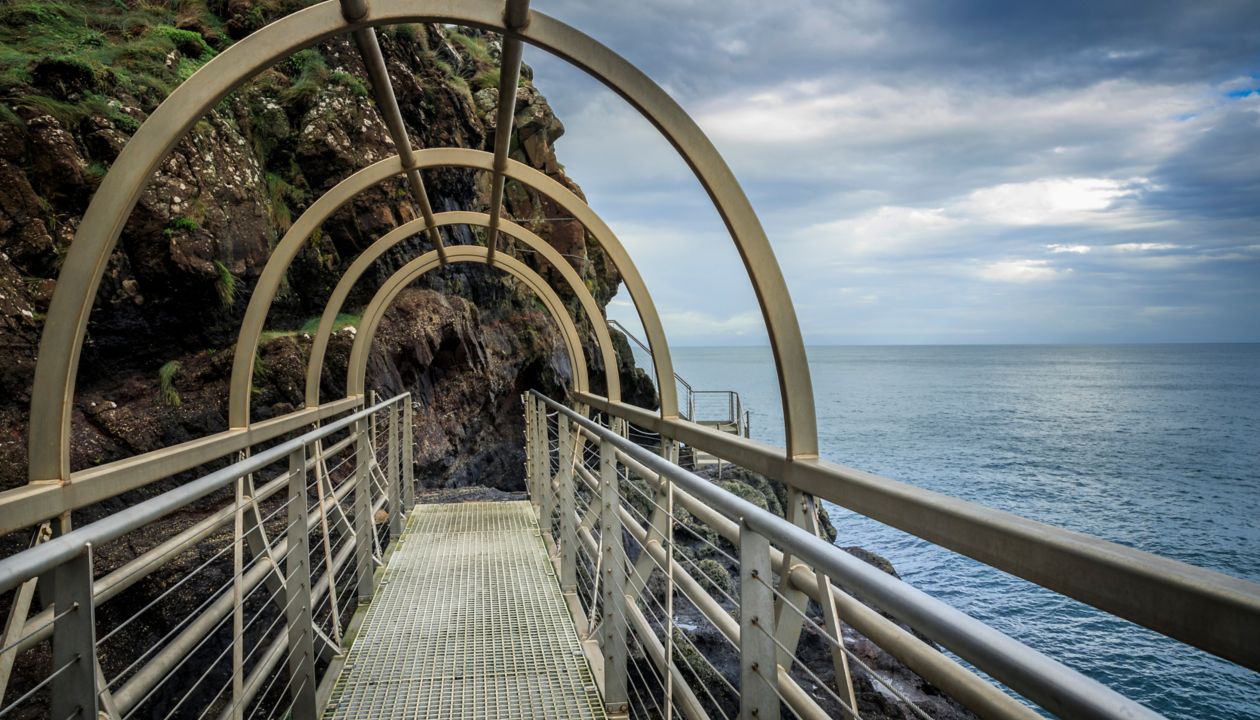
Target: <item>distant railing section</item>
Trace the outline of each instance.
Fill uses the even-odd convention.
[[[591,664],[602,668],[602,689],[610,713],[627,712],[630,717],[661,717],[671,708],[680,717],[861,717],[854,688],[857,679],[869,690],[897,699],[914,717],[934,717],[931,698],[907,696],[905,687],[860,651],[864,637],[952,699],[983,717],[1032,718],[1040,716],[1007,690],[1062,718],[1152,718],[1158,714],[858,559],[820,537],[819,503],[804,487],[785,482],[784,519],[677,465],[680,439],[779,481],[800,480],[760,457],[782,451],[686,421],[649,421],[654,414],[583,393],[579,399],[603,418],[603,425],[535,392],[525,397],[528,486]],[[1041,542],[1051,548],[1067,536],[1091,540],[1064,569],[1093,575],[1091,563],[1141,566],[1160,561],[1168,574],[1161,601],[1185,589],[1180,582],[1190,575],[1204,583],[1192,591],[1205,606],[1221,600],[1222,582],[1237,591],[1236,606],[1253,613],[1232,631],[1248,637],[1255,634],[1260,587],[1118,546],[1123,558],[1101,557],[1111,544],[1042,525]],[[918,490],[881,478],[884,491],[915,508]],[[938,496],[939,513],[958,512],[957,501]],[[1001,527],[1008,515],[989,510],[989,525]],[[1214,643],[1208,621],[1197,645]],[[985,673],[986,678],[953,659],[956,655]],[[967,525],[938,531],[967,535]]]
[[[637,366],[650,369],[652,375],[655,376],[655,365],[650,347],[618,321],[609,319],[607,323],[610,327],[619,332],[632,344],[631,351],[634,356],[633,360]],[[679,414],[685,419],[691,420],[695,418],[694,398],[694,389],[679,373],[675,372],[674,379],[679,400]],[[635,347],[641,352],[635,354]]]
[[[676,371],[674,377],[680,401],[679,413],[683,419],[714,427],[746,437],[750,434],[750,413],[743,406],[738,392],[731,390],[697,390]],[[655,369],[650,347],[616,320],[608,320],[608,325],[623,334],[631,344],[642,352],[634,357],[637,364]]]
[[[748,413],[743,407],[739,392],[728,390],[698,390],[691,393],[691,404],[693,411],[692,421],[743,437],[748,437],[750,432]]]
[[[54,538],[41,528],[33,547],[0,561],[0,593],[10,612],[0,653],[0,717],[49,717],[55,720],[148,717],[232,718],[317,717],[342,661],[345,638],[353,633],[358,605],[373,596],[374,573],[402,528],[403,509],[413,504],[410,395],[402,395],[340,417],[278,444],[230,451],[231,464]],[[153,467],[143,456],[130,466]],[[238,441],[227,433],[216,442]],[[188,459],[164,463],[177,468]],[[47,606],[38,610],[36,594]]]

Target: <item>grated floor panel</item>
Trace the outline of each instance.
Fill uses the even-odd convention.
[[[485,720],[528,718],[604,718],[602,702],[553,572],[528,501],[420,505],[414,509],[336,683],[323,716],[326,720],[349,720],[362,718],[419,719],[473,718]]]

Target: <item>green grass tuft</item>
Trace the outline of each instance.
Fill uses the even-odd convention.
[[[366,84],[359,78],[351,74],[341,71],[336,71],[331,73],[330,80],[334,83],[338,84],[351,90],[353,95],[360,98],[368,98],[371,94]]]
[[[197,222],[191,218],[182,216],[174,219],[163,232],[169,238],[179,232],[194,232],[198,230],[199,226]]]
[[[273,220],[281,232],[287,231],[292,226],[293,205],[304,202],[306,198],[306,193],[292,185],[277,173],[267,172],[264,177],[267,188],[270,212]]]
[[[218,274],[218,278],[216,281],[216,288],[221,304],[224,309],[230,309],[235,306],[237,285],[237,279],[230,271],[224,263],[216,260],[214,264]]]
[[[159,368],[158,373],[160,389],[160,396],[163,403],[171,407],[181,407],[182,399],[174,384],[175,378],[182,369],[182,364],[178,361],[173,360],[166,363]]]
[[[267,330],[262,333],[263,342],[282,337],[296,337],[303,334],[313,336],[317,331],[322,316],[315,316],[308,318],[298,329],[279,329]],[[346,313],[339,313],[333,323],[332,332],[336,332],[348,327],[358,327],[361,321],[361,315]]]
[[[488,47],[479,39],[465,34],[457,30],[450,32],[449,38],[463,49],[466,55],[475,61],[481,64],[492,64],[493,62]]]
[[[318,51],[307,49],[294,54],[288,61],[292,69],[296,71],[297,77],[281,95],[282,100],[287,103],[312,104],[328,81],[330,73],[325,61]]]
[[[479,90],[489,88],[496,88],[499,86],[501,74],[500,69],[493,68],[479,73],[472,79],[472,85]]]

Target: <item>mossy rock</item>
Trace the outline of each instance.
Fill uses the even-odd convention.
[[[706,591],[713,595],[719,596],[723,593],[730,594],[733,589],[733,580],[728,570],[719,562],[709,557],[698,562],[696,566],[698,571],[696,579]]]
[[[707,658],[698,651],[679,628],[673,628],[673,652],[676,663],[683,673],[692,676],[699,686],[719,688],[725,684],[723,679]]]
[[[766,495],[751,485],[739,480],[722,480],[717,482],[717,485],[728,492],[755,505],[764,511],[769,509]]]

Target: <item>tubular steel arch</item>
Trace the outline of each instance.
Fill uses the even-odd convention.
[[[307,238],[332,214],[360,193],[404,172],[401,160],[394,156],[360,170],[343,180],[319,198],[299,216],[274,249],[253,291],[241,326],[235,351],[229,403],[229,425],[235,429],[249,425],[250,385],[252,381],[253,362],[269,310],[280,287],[284,274]],[[671,356],[660,319],[649,292],[631,257],[612,231],[581,198],[547,175],[520,162],[508,160],[504,174],[547,196],[578,220],[597,240],[621,275],[647,334],[661,395],[661,413],[664,418],[677,417],[677,397]],[[492,171],[494,156],[487,152],[457,148],[424,149],[415,154],[417,168],[422,169],[453,166]],[[323,353],[318,334],[312,355]]]
[[[446,260],[447,264],[465,262],[486,264],[511,274],[531,288],[543,302],[561,330],[573,370],[573,383],[578,392],[584,392],[589,385],[586,365],[576,326],[566,311],[560,298],[542,277],[519,261],[500,252],[490,264],[488,248],[481,246],[460,245],[446,248]],[[401,267],[382,285],[365,310],[352,349],[347,368],[347,398],[364,394],[366,367],[370,348],[383,315],[394,300],[409,284],[441,264],[441,259],[436,251],[430,251]]]
[[[155,170],[192,125],[232,90],[281,58],[332,36],[377,25],[413,22],[431,22],[470,25],[527,42],[561,57],[594,77],[624,98],[661,131],[689,165],[714,202],[744,262],[763,315],[775,359],[784,413],[787,457],[804,459],[817,457],[817,435],[810,377],[802,336],[783,276],[760,222],[734,176],[706,136],[673,99],[638,69],[594,39],[548,16],[531,11],[524,25],[507,27],[500,2],[484,0],[374,0],[354,23],[347,21],[337,0],[327,0],[270,24],[225,50],[183,83],[148,117],[116,160],[88,208],[64,264],[45,323],[32,393],[29,453],[31,481],[69,481],[69,445],[74,385],[89,315],[106,264],[126,220]]]
[[[345,298],[362,275],[378,258],[405,239],[421,232],[429,227],[424,217],[403,224],[383,236],[365,250],[348,268],[333,291],[325,307],[308,359],[305,397],[308,408],[320,404],[319,387],[327,345],[337,316],[341,311]],[[560,253],[544,240],[516,223],[500,218],[498,230],[522,242],[545,258],[562,276],[579,300],[594,330],[604,367],[608,397],[620,399],[621,391],[615,351],[607,326],[595,300],[581,279]],[[491,227],[491,217],[484,213],[454,211],[438,213],[433,216],[434,226],[461,224]],[[490,264],[497,264],[503,256],[499,255],[494,259],[486,258]]]

